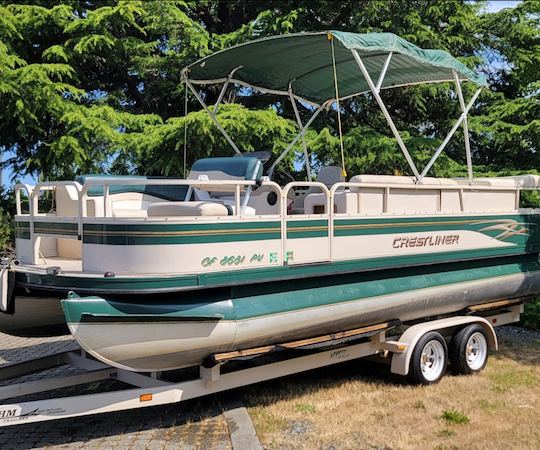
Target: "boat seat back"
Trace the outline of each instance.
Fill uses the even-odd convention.
[[[80,259],[82,256],[82,248],[81,241],[75,239],[53,238],[45,238],[41,237],[40,252],[45,255],[45,250],[42,244],[48,243],[49,250],[47,256],[55,256],[67,258]],[[76,186],[56,186],[55,193],[56,214],[60,217],[64,217],[75,218],[79,216],[79,210],[78,195]],[[90,217],[104,217],[103,197],[88,198],[86,202],[87,215]]]
[[[425,177],[422,181],[423,189],[414,189],[416,179],[406,176],[376,175],[355,175],[349,181],[360,184],[349,189],[336,192],[334,204],[335,213],[370,215],[382,214],[384,212],[391,214],[426,214],[442,212],[453,213],[462,212],[459,189],[443,189],[449,187],[469,186],[469,181],[465,179],[437,178]],[[540,177],[533,175],[514,177],[480,178],[473,181],[472,186],[497,187],[497,190],[485,190],[463,189],[463,211],[472,213],[495,212],[512,212],[517,209],[516,198],[516,188],[521,187],[535,187],[540,186]],[[305,204],[305,215],[325,211],[326,196],[322,193],[306,195]],[[386,201],[385,206],[385,191],[390,188]],[[372,186],[361,186],[366,183]],[[399,187],[398,185],[411,187]]]
[[[317,181],[325,185],[330,189],[334,184],[345,181],[342,171],[341,167],[337,166],[325,166],[320,169],[317,175]]]
[[[244,181],[258,181],[261,179],[263,168],[259,158],[243,156],[245,157],[226,157],[206,158],[198,160],[194,163],[187,178],[189,180],[198,180],[204,177],[212,181],[229,181],[233,180]],[[219,186],[219,192],[235,192],[235,186]],[[197,191],[203,190],[212,192],[214,196],[219,196],[214,187],[210,188],[198,187]]]
[[[459,185],[468,186],[494,187],[497,190],[476,190],[466,189],[463,193],[465,209],[473,211],[491,212],[514,211],[518,209],[518,205],[516,199],[516,190],[520,187],[538,187],[538,178],[534,175],[511,177],[474,178],[471,185],[468,179],[455,179]]]
[[[386,212],[392,214],[426,214],[441,212],[461,212],[460,194],[458,190],[445,190],[440,188],[458,186],[456,179],[444,178],[425,177],[422,181],[422,189],[399,188],[395,185],[415,187],[415,178],[406,176],[378,175],[363,174],[354,176],[349,180],[353,183],[376,185],[380,184],[381,188],[375,187],[351,186],[350,191],[358,194],[358,204],[359,212],[363,214],[382,214],[385,209],[385,191],[387,187],[391,188],[387,197]]]

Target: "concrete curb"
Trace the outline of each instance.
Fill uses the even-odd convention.
[[[226,406],[224,409],[223,414],[227,424],[233,450],[262,450],[263,448],[257,436],[251,419],[246,409],[241,401],[234,397]]]

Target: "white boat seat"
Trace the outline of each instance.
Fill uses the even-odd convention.
[[[148,217],[165,217],[188,216],[225,216],[233,214],[233,208],[230,207],[222,203],[213,201],[192,201],[190,202],[160,202],[149,205],[147,211]]]
[[[414,189],[416,179],[406,176],[376,175],[354,175],[350,181],[359,184],[348,189],[336,192],[334,206],[335,213],[376,215],[385,212],[391,214],[427,214],[441,212],[454,213],[462,211],[459,189],[444,189],[444,187],[458,186],[468,186],[470,182],[466,179],[437,178],[429,177],[424,178],[421,184],[422,188]],[[472,186],[498,187],[498,190],[479,190],[463,189],[463,212],[509,212],[517,210],[516,199],[516,188],[521,186],[530,187],[538,186],[540,182],[540,177],[533,175],[526,175],[514,177],[478,178],[473,180]],[[326,196],[321,193],[306,195],[305,202],[305,214],[325,213]],[[390,187],[385,210],[385,190]]]
[[[139,217],[146,218],[147,216],[147,210],[143,209],[118,209],[116,208],[112,210],[112,216],[116,218],[125,218],[134,217],[141,218]]]

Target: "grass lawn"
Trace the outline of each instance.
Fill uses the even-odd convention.
[[[499,352],[491,355],[486,369],[480,374],[473,376],[445,376],[438,385],[424,387],[410,386],[399,377],[390,374],[385,366],[364,360],[335,366],[257,385],[240,390],[263,446],[269,449],[495,449],[540,449],[540,332],[522,332],[518,327],[507,327],[498,331],[501,348]]]

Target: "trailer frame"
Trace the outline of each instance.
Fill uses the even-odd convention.
[[[386,332],[394,326],[375,327],[363,334],[356,333],[363,341],[314,352],[223,373],[222,368],[231,358],[216,357],[208,359],[214,363],[199,366],[199,377],[175,383],[164,379],[161,373],[137,373],[109,366],[90,357],[83,350],[64,352],[0,368],[0,380],[11,379],[67,364],[83,371],[76,374],[0,386],[0,400],[4,400],[109,379],[121,381],[135,387],[128,389],[118,389],[106,392],[53,398],[0,405],[0,427],[53,420],[176,403],[241,387],[365,357],[377,355],[391,359],[390,372],[406,376],[415,342],[427,332],[435,330],[449,336],[459,328],[471,324],[481,324],[488,332],[490,349],[497,349],[497,338],[493,327],[518,321],[523,310],[523,304],[515,300],[506,300],[466,310],[462,315],[427,321],[411,326],[399,337],[387,337]],[[484,318],[475,314],[484,314]],[[325,345],[330,344],[326,338]],[[247,355],[237,355],[241,358]]]

